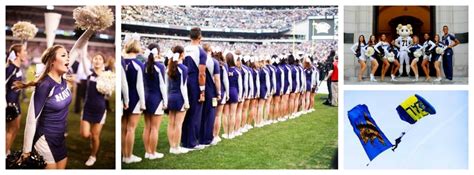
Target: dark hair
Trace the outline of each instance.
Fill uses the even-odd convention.
[[[368,43],[369,46],[374,45],[376,44],[377,40],[377,39],[374,35],[370,35]],[[375,39],[376,40],[372,42],[371,38],[374,37]]]
[[[294,55],[293,57],[293,55],[289,55],[288,58],[288,64],[292,65],[297,63],[296,62]]]
[[[365,40],[365,36],[364,35],[360,35],[358,39],[358,46],[356,50],[356,53],[360,53],[360,48],[361,44],[360,39],[362,36],[363,40],[364,41],[362,41],[365,46],[367,44]]]
[[[219,61],[220,66],[222,66],[226,63],[225,62],[222,52],[213,52],[212,51],[211,56]]]
[[[173,61],[173,58],[169,58],[168,65],[168,76],[172,79],[176,79],[177,77],[177,69],[178,61]],[[184,53],[184,49],[183,46],[178,45],[174,47],[173,46],[172,51],[173,53],[177,53],[181,55],[182,54]]]
[[[200,39],[202,35],[201,34],[201,29],[199,27],[195,27],[191,29],[190,32],[190,38],[191,40],[195,40]]]
[[[147,61],[145,67],[146,65],[145,74],[148,75],[153,81],[153,73],[154,61],[155,55],[152,54],[154,53],[150,53],[148,56]],[[160,52],[160,50],[159,45],[155,43],[150,43],[147,48],[151,51],[152,50],[156,48],[158,51],[158,56]]]
[[[449,29],[447,25],[444,25],[443,28],[445,28],[445,27]]]
[[[54,46],[47,48],[43,53],[41,57],[41,61],[45,66],[43,73],[36,79],[32,81],[25,83],[20,82],[22,81],[16,81],[14,84],[15,89],[22,89],[27,88],[31,86],[35,86],[45,78],[47,74],[51,71],[52,63],[55,61],[57,49],[58,50],[62,48],[65,49],[65,47],[61,45],[54,45]]]
[[[21,52],[23,45],[21,44],[14,44],[10,47],[9,51],[10,52],[6,54],[8,54],[7,57],[8,57],[11,52],[14,51],[16,56],[19,56],[17,55]],[[7,62],[9,62],[11,61],[7,59]]]
[[[229,67],[237,66],[236,65],[236,64],[234,60],[234,55],[231,53],[227,53],[225,56],[226,61]]]

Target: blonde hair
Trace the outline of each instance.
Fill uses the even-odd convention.
[[[134,40],[132,39],[131,41],[127,42],[124,46],[124,51],[126,54],[133,53],[141,53],[141,51],[142,51],[140,42],[138,40]]]

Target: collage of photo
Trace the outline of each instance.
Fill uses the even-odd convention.
[[[105,5],[54,5],[16,5],[12,2],[4,3],[4,39],[0,46],[5,56],[4,95],[5,128],[3,173],[23,173],[22,169],[55,169],[86,170],[97,174],[104,170],[125,174],[137,169],[145,173],[159,173],[165,170],[266,170],[274,171],[285,170],[290,174],[325,173],[347,173],[353,170],[434,170],[460,170],[459,174],[469,174],[470,161],[469,98],[469,41],[469,5],[359,5],[346,5],[336,2],[332,5],[309,3],[305,5],[222,5],[210,3],[200,5],[147,3],[132,6],[119,1]]]

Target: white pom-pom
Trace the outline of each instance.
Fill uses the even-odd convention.
[[[35,25],[29,22],[21,21],[20,21],[13,25],[13,26],[11,29],[13,33],[13,36],[21,39],[22,40],[28,40],[34,38],[38,30]]]
[[[73,10],[73,17],[76,21],[75,24],[80,28],[84,30],[90,29],[96,31],[100,31],[105,29],[109,27],[113,24],[114,20],[114,15],[110,8],[106,6],[87,6],[83,7],[79,7]]]
[[[115,75],[113,72],[109,71],[105,71],[99,75],[96,80],[96,87],[98,91],[99,92],[105,95],[111,95],[115,90]]]
[[[421,49],[416,50],[414,53],[413,52],[415,58],[418,58],[422,56],[422,52]]]
[[[435,50],[437,54],[443,54],[444,53],[444,49],[441,47],[437,47],[436,50]]]
[[[371,57],[375,52],[374,48],[372,47],[368,47],[365,54],[367,55],[365,56]]]
[[[395,60],[395,56],[393,52],[391,52],[387,54],[387,59],[389,62],[393,62]]]

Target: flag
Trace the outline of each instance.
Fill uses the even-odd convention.
[[[436,111],[434,107],[426,100],[422,97],[416,94],[409,97],[399,105],[396,109],[400,117],[400,119],[409,123],[412,124],[416,123],[417,121],[430,114],[436,114]]]
[[[358,105],[351,109],[348,113],[348,117],[355,133],[359,139],[367,155],[371,161],[381,153],[386,150],[392,147],[392,143],[388,140],[384,133],[382,132],[373,119],[366,105],[362,104],[363,105]]]

